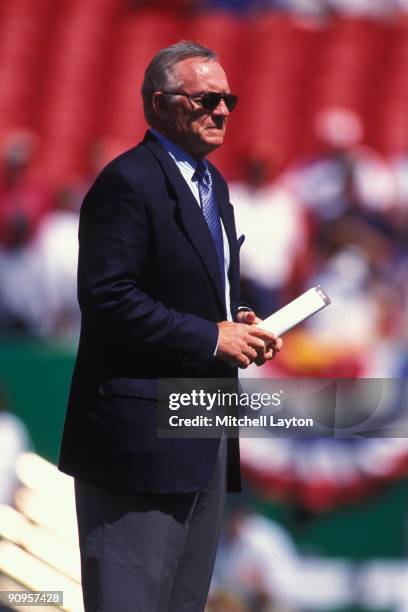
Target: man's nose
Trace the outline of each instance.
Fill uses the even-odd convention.
[[[222,98],[219,103],[215,109],[213,110],[213,114],[226,117],[230,115],[230,112],[227,107],[225,102]]]

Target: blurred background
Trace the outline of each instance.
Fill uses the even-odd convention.
[[[245,372],[245,377],[334,377],[394,379],[393,390],[381,404],[381,411],[396,419],[406,408],[408,346],[408,0],[65,0],[0,0],[0,589],[64,590],[64,610],[82,610],[71,480],[57,473],[55,467],[79,328],[79,312],[76,302],[77,216],[83,196],[105,162],[140,141],[146,129],[139,92],[144,70],[157,49],[182,39],[195,40],[217,51],[240,103],[230,119],[225,145],[210,157],[229,181],[239,234],[247,236],[241,252],[243,298],[263,317],[319,282],[334,301],[330,308],[285,336],[285,349],[272,364]],[[207,612],[408,612],[408,443],[406,437],[366,436],[355,439],[242,439],[245,494],[230,499]],[[349,412],[364,421],[364,406],[351,396]],[[21,601],[10,602],[2,595],[0,610],[21,609]]]

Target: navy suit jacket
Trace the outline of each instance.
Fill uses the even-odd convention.
[[[82,314],[81,334],[65,423],[59,466],[62,471],[91,483],[132,491],[171,492],[197,491],[207,483],[216,461],[219,439],[159,439],[156,432],[156,394],[157,378],[235,378],[238,371],[213,358],[218,336],[217,322],[226,319],[225,302],[215,247],[201,210],[175,163],[155,137],[148,132],[143,142],[118,157],[105,167],[84,199],[80,215],[79,238],[78,297]],[[225,181],[214,166],[210,165],[215,191],[230,248],[231,311],[235,318],[239,299],[239,252],[233,214]],[[238,439],[228,439],[228,490],[240,490]]]

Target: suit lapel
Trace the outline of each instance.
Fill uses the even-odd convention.
[[[233,290],[239,282],[239,251],[237,243],[234,215],[234,211],[232,205],[227,201],[218,181],[216,176],[213,173],[216,198],[218,203],[223,224],[228,239],[230,252],[230,266],[229,271],[230,285]]]
[[[177,166],[156,138],[148,132],[143,142],[155,156],[161,165],[166,176],[174,189],[180,213],[180,218],[187,236],[200,257],[207,271],[214,289],[223,311],[225,311],[225,300],[216,251],[213,240],[203,215],[191,191]],[[218,199],[218,192],[216,196]]]

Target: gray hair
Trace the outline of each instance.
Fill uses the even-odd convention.
[[[215,52],[197,43],[189,41],[181,41],[168,47],[161,49],[154,57],[146,69],[142,86],[141,92],[143,100],[144,114],[148,123],[151,124],[153,117],[151,102],[154,92],[164,90],[170,90],[178,85],[175,78],[174,69],[177,64],[183,60],[195,57],[201,57],[207,61],[216,61],[218,57]]]

